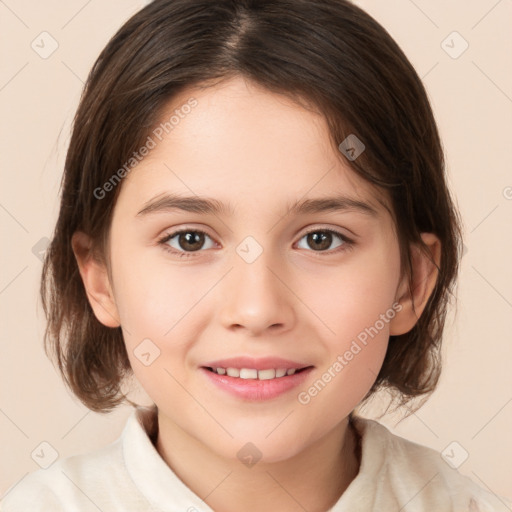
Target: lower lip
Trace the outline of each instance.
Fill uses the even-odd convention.
[[[212,382],[221,389],[241,399],[255,401],[263,401],[275,398],[287,392],[300,385],[308,376],[314,367],[309,367],[301,372],[277,378],[265,380],[253,379],[244,379],[232,377],[225,375],[220,375],[205,368],[199,368],[203,373]]]

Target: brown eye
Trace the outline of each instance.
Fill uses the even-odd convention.
[[[183,232],[177,235],[178,239],[178,245],[185,250],[190,251],[196,251],[201,248],[204,242],[204,234],[199,232]]]
[[[205,242],[207,239],[212,240],[205,232],[197,230],[188,230],[180,230],[165,236],[164,238],[159,241],[167,250],[180,256],[188,256],[188,253],[198,252],[202,249],[206,248],[206,249],[214,247],[214,243],[212,241],[209,247],[205,247]]]
[[[328,250],[332,242],[332,236],[330,233],[320,232],[315,232],[307,235],[307,242],[309,246],[319,250]]]
[[[306,233],[300,240],[306,239],[306,247],[300,247],[313,249],[314,252],[325,252],[331,249],[336,249],[341,246],[343,250],[351,245],[351,242],[348,238],[334,230],[325,230],[317,229]],[[336,238],[342,241],[333,247],[331,247]]]

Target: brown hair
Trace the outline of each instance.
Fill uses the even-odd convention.
[[[460,221],[445,182],[444,156],[434,117],[424,87],[412,65],[385,29],[361,9],[343,0],[155,0],[126,22],[104,48],[89,74],[75,118],[64,170],[60,211],[54,234],[45,256],[40,294],[48,321],[44,348],[55,359],[67,384],[85,405],[94,411],[107,412],[127,398],[120,387],[131,370],[120,328],[107,328],[96,319],[86,295],[71,245],[71,237],[78,229],[92,237],[98,256],[108,263],[108,236],[112,214],[122,183],[99,200],[94,191],[103,186],[144,142],[168,101],[187,88],[215,83],[240,75],[270,90],[316,108],[327,120],[333,145],[337,145],[353,132],[367,148],[355,161],[347,161],[353,170],[389,198],[399,240],[402,270],[411,276],[410,242],[423,246],[420,232],[432,232],[441,240],[441,258],[436,285],[414,329],[400,336],[391,336],[384,364],[368,396],[381,387],[396,391],[403,403],[416,396],[432,393],[440,375],[440,346],[449,296],[457,275],[462,243]]]

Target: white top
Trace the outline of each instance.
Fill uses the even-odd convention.
[[[78,455],[59,460],[46,469],[40,469],[28,475],[8,490],[0,504],[1,512],[76,512],[80,511],[125,512],[213,512],[210,508],[182,482],[160,456],[152,442],[156,431],[156,408],[138,407],[130,416],[120,437],[110,445],[87,454]],[[387,428],[376,421],[355,417],[354,424],[361,436],[361,462],[360,471],[330,512],[506,512],[512,510],[512,502],[484,491],[469,479],[450,467],[437,452],[394,435]]]

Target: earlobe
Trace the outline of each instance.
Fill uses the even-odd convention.
[[[436,284],[441,255],[441,243],[437,236],[432,233],[422,233],[421,238],[428,248],[429,254],[425,254],[418,246],[413,246],[411,250],[412,275],[411,290],[409,288],[409,281],[408,276],[404,276],[398,288],[396,296],[396,300],[403,307],[390,322],[390,335],[399,335],[404,334],[413,328],[421,315]]]
[[[78,231],[73,234],[71,243],[78,265],[81,277],[84,284],[89,302],[97,319],[104,325],[108,327],[117,327],[121,325],[110,282],[105,264],[99,261],[94,255],[91,249],[92,245],[89,236],[82,232]]]

